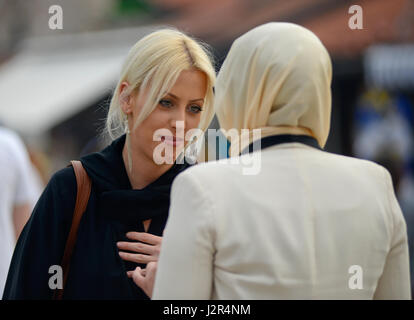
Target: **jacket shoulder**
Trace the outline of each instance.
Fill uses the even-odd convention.
[[[382,178],[386,175],[389,175],[388,170],[384,167],[370,160],[363,159],[342,155],[335,154],[327,152],[323,152],[325,156],[334,160],[338,163],[338,165],[342,164],[344,166],[358,170],[365,174],[372,175]]]
[[[58,216],[68,223],[72,220],[73,212],[75,206],[77,194],[77,182],[73,167],[66,167],[55,172],[50,179],[38,202],[39,209],[43,208],[48,210],[39,210],[48,212],[56,217]]]
[[[53,174],[49,182],[50,185],[62,194],[64,194],[67,192],[74,193],[74,191],[76,195],[77,185],[75,173],[73,167],[66,167],[64,168],[59,170]]]
[[[179,174],[179,176],[184,175],[194,177],[195,179],[200,178],[204,181],[208,181],[211,180],[215,182],[221,178],[223,178],[231,172],[236,171],[240,171],[240,167],[231,163],[230,159],[223,159],[219,160],[206,162],[202,162],[191,166],[187,168],[183,172]]]

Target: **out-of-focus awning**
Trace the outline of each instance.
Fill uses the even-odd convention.
[[[0,120],[6,125],[25,135],[40,135],[59,123],[72,116],[112,91],[119,75],[123,61],[132,45],[155,27],[125,29],[75,35],[59,35],[53,38],[37,39],[32,39],[21,52],[0,67]]]

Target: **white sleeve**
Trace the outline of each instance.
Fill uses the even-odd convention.
[[[16,172],[16,183],[14,201],[15,205],[27,204],[34,205],[39,195],[40,195],[39,188],[36,182],[33,170],[28,153],[25,146],[18,136],[15,136],[13,140],[11,140],[12,159],[13,159]]]
[[[391,243],[382,275],[379,281],[374,295],[374,299],[384,299],[388,300],[393,299],[411,299],[409,263],[409,256],[407,236],[407,227],[401,210],[395,195],[390,174],[384,169],[387,186],[388,199],[390,206],[393,224],[392,229],[393,230]]]
[[[214,248],[213,207],[213,203],[207,196],[208,190],[202,188],[201,184],[191,175],[191,170],[189,169],[176,177],[173,183],[171,194],[171,202],[169,216],[164,233],[152,299],[210,299],[212,293]]]

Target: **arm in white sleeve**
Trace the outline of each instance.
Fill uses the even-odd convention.
[[[374,297],[374,299],[411,299],[409,263],[409,257],[407,237],[407,230],[405,221],[402,212],[398,203],[393,189],[391,177],[388,171],[384,170],[386,178],[388,196],[393,223],[393,229],[391,246],[387,258],[382,275],[379,281]]]
[[[23,142],[18,135],[12,134],[10,137],[10,155],[13,160],[13,164],[15,172],[15,177],[14,204],[12,217],[15,230],[16,240],[20,234],[20,233],[30,216],[36,202],[40,195],[41,190],[36,183],[33,170],[27,150]]]
[[[191,174],[191,168],[176,177],[172,186],[169,216],[164,232],[162,245],[154,287],[153,299],[210,299],[212,291],[214,246],[213,212],[213,203],[208,196],[209,190],[201,185]]]

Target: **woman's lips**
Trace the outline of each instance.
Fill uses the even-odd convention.
[[[178,138],[174,136],[161,136],[161,141],[169,145],[175,146],[180,145],[184,142],[184,140],[180,138]]]

